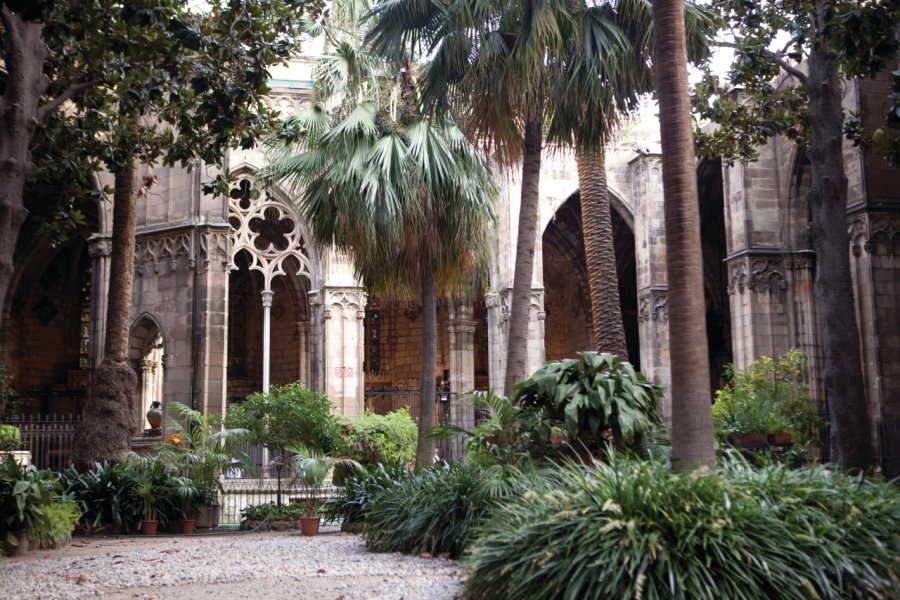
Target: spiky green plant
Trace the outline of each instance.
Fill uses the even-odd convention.
[[[474,533],[477,540],[471,553],[467,592],[474,598],[645,598],[750,599],[773,598],[893,598],[900,580],[900,491],[890,484],[847,476],[821,467],[795,471],[778,464],[755,468],[740,460],[725,463],[717,473],[702,470],[689,474],[672,474],[662,462],[629,460],[614,452],[606,464],[596,463],[587,467],[572,465],[559,471],[555,481],[537,480],[529,491],[493,510]]]

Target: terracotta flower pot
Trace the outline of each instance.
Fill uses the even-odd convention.
[[[195,523],[195,519],[182,519],[178,521],[179,525],[179,529],[181,534],[189,534],[193,533]]]
[[[309,517],[305,516],[300,516],[301,530],[301,535],[306,536],[313,536],[317,535],[319,527],[320,517],[318,516]]]
[[[142,531],[143,535],[150,536],[154,536],[157,534],[158,524],[158,520],[144,520],[142,523]]]
[[[731,434],[731,443],[734,447],[748,449],[758,449],[767,446],[768,442],[767,435],[761,432],[753,432],[755,433],[739,434]]]
[[[768,433],[768,443],[771,445],[782,446],[786,446],[791,444],[792,439],[790,433],[786,432],[778,432],[774,433]]]

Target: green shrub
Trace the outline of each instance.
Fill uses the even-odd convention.
[[[243,519],[254,521],[261,521],[265,519],[272,521],[286,520],[295,521],[306,514],[305,504],[298,502],[279,506],[272,502],[268,503],[246,507],[241,511]]]
[[[486,494],[479,493],[483,469],[473,465],[452,464],[449,468],[435,468],[423,470],[408,477],[401,477],[392,485],[377,493],[368,513],[365,537],[367,549],[380,552],[400,552],[416,554],[428,552],[434,555],[447,552],[452,557],[458,557],[470,542],[472,526],[479,522],[496,500]]]
[[[548,363],[529,378],[516,386],[514,398],[521,407],[545,411],[547,419],[542,437],[550,437],[549,425],[555,422],[564,423],[571,437],[591,435],[598,449],[602,449],[603,438],[608,437],[618,445],[639,446],[645,444],[645,439],[662,425],[659,404],[663,390],[650,382],[629,363],[612,354],[599,354],[595,352],[581,352],[578,359],[567,359]]]
[[[61,481],[63,489],[62,497],[76,502],[81,513],[80,521],[89,532],[103,525],[111,524],[118,530],[124,532],[135,532],[140,524],[143,511],[143,502],[135,492],[136,482],[129,474],[124,463],[105,463],[95,463],[93,468],[82,473],[72,467],[61,474]]]
[[[21,431],[17,426],[0,424],[0,452],[9,452],[18,450],[21,445]]]
[[[467,592],[476,598],[675,598],[720,599],[893,597],[900,580],[900,491],[888,484],[853,478],[821,468],[794,471],[775,464],[756,469],[741,461],[729,462],[717,473],[670,474],[659,461],[629,461],[613,455],[609,464],[581,468],[571,465],[558,473],[556,481],[538,480],[523,495],[494,509],[474,533],[478,537],[471,553]]]
[[[227,428],[247,430],[247,441],[267,445],[273,450],[280,451],[291,445],[300,445],[328,454],[339,448],[341,431],[339,419],[332,414],[333,406],[325,395],[310,390],[298,383],[286,385],[272,385],[267,393],[258,392],[251,395],[242,403],[229,408],[224,422]]]
[[[339,519],[348,524],[354,523],[359,524],[365,523],[368,515],[375,500],[383,491],[399,484],[401,480],[413,477],[412,471],[404,464],[386,466],[380,463],[366,469],[365,473],[352,474],[347,476],[337,496],[330,498],[323,504],[321,512],[327,521],[332,522]]]
[[[791,433],[795,443],[802,446],[818,446],[820,442],[820,430],[824,423],[819,419],[803,375],[807,361],[798,350],[790,350],[783,355],[773,358],[763,355],[742,370],[734,364],[726,365],[725,374],[731,381],[717,392],[713,410],[714,427],[718,438],[723,441],[730,435],[758,432],[770,433],[785,432]]]
[[[7,456],[5,461],[0,461],[0,550],[20,544],[19,536],[21,532],[37,531],[42,527],[46,527],[48,517],[46,511],[58,489],[58,478],[56,474],[48,471],[39,471],[30,466],[22,468],[11,456]]]
[[[40,548],[49,549],[59,548],[67,544],[71,539],[72,532],[75,525],[79,520],[81,514],[76,503],[69,500],[54,501],[45,506],[43,510],[45,518],[40,520],[35,526],[28,531],[29,540],[35,541]]]
[[[352,420],[344,421],[344,442],[348,456],[365,466],[373,466],[379,463],[387,465],[403,465],[414,460],[418,433],[417,425],[410,417],[408,408],[404,408],[385,415],[379,415],[368,412]]]

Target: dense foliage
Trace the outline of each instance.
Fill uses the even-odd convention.
[[[50,502],[43,507],[44,517],[42,525],[28,531],[30,542],[34,542],[39,548],[46,549],[58,548],[65,545],[70,541],[74,527],[80,519],[81,514],[76,503],[68,500]]]
[[[20,537],[23,533],[29,536],[48,531],[51,526],[48,508],[57,492],[57,475],[48,471],[38,471],[31,467],[22,467],[9,455],[0,464],[0,553],[9,548],[20,544]]]
[[[21,432],[19,428],[12,425],[0,424],[0,452],[4,452],[15,451],[19,449],[21,445]]]
[[[689,475],[671,474],[661,462],[625,460],[612,455],[610,463],[581,467],[573,465],[559,471],[555,480],[536,480],[528,492],[494,510],[476,531],[467,590],[475,597],[516,598],[802,598],[891,597],[900,581],[900,491],[890,485],[853,478],[821,468],[793,471],[777,464],[757,469],[742,462],[727,462],[718,473],[699,471]]]
[[[804,369],[808,362],[798,351],[792,350],[774,359],[763,355],[743,369],[733,364],[727,366],[725,375],[731,381],[716,393],[713,415],[716,434],[723,441],[728,435],[758,432],[770,433],[785,432],[792,434],[794,443],[804,446],[818,446],[820,442],[820,429],[822,425],[804,379]]]
[[[522,407],[544,410],[549,421],[563,422],[571,437],[591,435],[598,446],[604,436],[621,445],[634,445],[662,425],[659,403],[663,390],[650,382],[629,363],[614,355],[582,352],[579,359],[565,359],[548,363],[516,387],[514,397]],[[549,438],[549,427],[542,438]]]
[[[275,503],[269,502],[269,503],[245,507],[241,512],[243,519],[249,521],[262,521],[267,519],[271,521],[296,521],[302,516],[306,516],[306,508],[304,504],[300,503],[292,503],[279,506]]]
[[[460,556],[471,540],[472,527],[480,521],[495,502],[493,498],[479,492],[483,469],[477,466],[455,464],[446,469],[440,468],[426,469],[408,477],[401,477],[377,493],[369,509],[366,520],[365,542],[368,549],[380,552],[403,552],[417,554],[427,552],[433,555],[447,553],[452,557]]]
[[[287,385],[272,385],[267,393],[257,392],[249,396],[240,404],[229,408],[225,422],[226,428],[247,430],[246,440],[252,443],[265,444],[272,450],[280,451],[291,445],[300,445],[327,453],[338,450],[341,430],[339,419],[332,414],[333,406],[324,394],[310,390],[298,382]]]
[[[321,511],[328,521],[342,520],[345,524],[364,524],[378,495],[386,490],[399,484],[403,480],[414,476],[406,465],[386,466],[378,464],[368,468],[365,472],[350,474],[345,480],[337,495],[329,499],[323,504]]]
[[[344,434],[343,439],[347,455],[365,466],[373,466],[379,463],[387,465],[405,464],[414,461],[418,431],[416,424],[410,417],[408,408],[403,408],[385,415],[379,415],[368,412],[352,420],[345,421],[343,425]]]

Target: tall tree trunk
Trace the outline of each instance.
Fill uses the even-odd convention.
[[[89,466],[95,461],[120,461],[128,450],[135,430],[133,397],[137,384],[137,375],[129,365],[127,354],[132,296],[135,240],[137,171],[133,161],[115,176],[111,262],[104,360],[93,373],[86,415],[77,430],[74,445],[75,462],[81,466]]]
[[[435,388],[437,324],[436,287],[433,263],[424,261],[421,283],[421,298],[423,313],[422,358],[418,435],[415,469],[427,468],[432,465],[434,450],[434,442],[431,438],[435,419]]]
[[[43,66],[48,54],[42,39],[42,24],[24,21],[4,5],[0,9],[0,18],[5,29],[6,50],[4,64],[7,74],[3,94],[0,98],[0,320],[3,316],[7,294],[14,271],[14,253],[19,233],[28,213],[24,206],[23,191],[25,183],[33,168],[30,150],[31,140],[39,120],[39,103],[50,81],[43,75]],[[1,339],[0,362],[5,361],[5,343]]]
[[[712,467],[715,463],[703,285],[699,211],[687,76],[687,64],[683,0],[654,0],[653,5],[655,47],[654,64],[659,96],[665,215],[668,289],[669,340],[671,372],[672,424],[672,463],[677,468],[692,468],[703,465]]]
[[[816,274],[815,289],[823,351],[824,390],[829,406],[831,426],[831,459],[843,469],[868,469],[872,463],[872,447],[861,365],[860,341],[853,294],[849,253],[849,238],[846,221],[847,187],[842,145],[843,136],[842,87],[836,62],[838,58],[837,52],[823,45],[810,53],[807,89],[810,105],[812,137],[809,152],[812,180],[807,196],[812,216],[811,239],[816,255]],[[816,2],[818,14],[824,14],[826,2]]]
[[[593,344],[596,351],[613,353],[627,360],[628,356],[620,302],[610,205],[605,164],[605,148],[593,151],[576,149],[576,161],[578,173],[584,245],[591,305]]]
[[[533,107],[529,108],[525,125],[521,191],[513,287],[507,344],[507,362],[504,393],[511,394],[514,385],[527,377],[528,339],[530,308],[539,203],[539,190],[542,144],[543,114],[542,106],[538,103]]]

